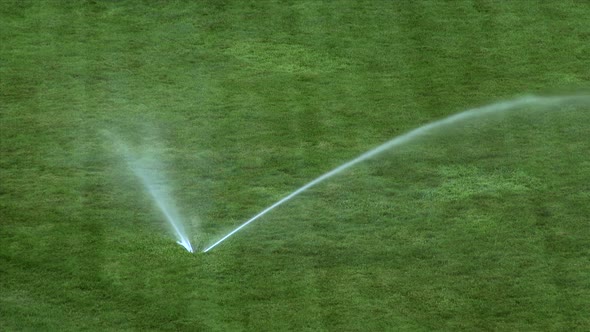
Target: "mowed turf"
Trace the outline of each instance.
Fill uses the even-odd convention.
[[[590,7],[582,1],[253,1],[156,2],[152,1],[5,1],[0,2],[0,330],[200,330],[204,331],[343,330],[349,331],[512,330],[586,331],[590,329],[590,112],[589,105],[529,106],[505,115],[478,119],[442,130],[361,164],[293,199],[208,253],[189,254],[176,244],[163,218],[108,137],[115,134],[136,152],[159,162],[148,165],[163,174],[194,242],[200,249],[307,182],[397,135],[457,112],[527,94],[567,94],[590,90]]]

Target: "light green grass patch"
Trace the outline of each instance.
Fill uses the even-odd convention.
[[[235,58],[239,61],[246,71],[259,75],[263,74],[280,73],[302,75],[314,75],[329,74],[335,71],[346,70],[349,66],[344,59],[338,59],[328,53],[320,53],[318,50],[300,45],[292,44],[279,44],[266,41],[247,40],[235,42],[224,51],[224,53]]]
[[[504,196],[511,196],[523,194],[530,190],[543,190],[542,184],[540,180],[534,177],[527,175],[524,171],[518,170],[508,174],[486,170],[482,170],[475,166],[467,166],[459,165],[457,166],[442,166],[437,169],[437,176],[440,176],[442,184],[427,195],[432,199],[446,201],[453,201],[471,199],[479,197],[500,198]]]

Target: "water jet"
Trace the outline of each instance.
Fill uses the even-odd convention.
[[[504,101],[481,107],[470,109],[424,125],[392,139],[370,150],[324,174],[304,185],[268,207],[237,227],[217,241],[203,250],[203,252],[208,252],[241,230],[245,227],[269,212],[310,188],[336,175],[357,164],[382,153],[392,148],[402,145],[427,134],[431,131],[478,117],[505,112],[528,106],[548,107],[572,103],[590,103],[590,96],[579,95],[567,96],[534,96],[530,95],[512,100]]]
[[[121,153],[129,168],[141,182],[145,189],[165,218],[174,234],[176,238],[176,242],[192,254],[194,250],[184,228],[180,217],[163,183],[167,183],[155,166],[157,163],[153,161],[147,162],[138,158],[130,149],[127,145],[117,138],[112,133],[104,132],[105,136],[109,137]]]

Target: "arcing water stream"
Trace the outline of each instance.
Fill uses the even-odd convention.
[[[375,156],[394,147],[402,145],[426,134],[434,130],[458,123],[470,119],[487,115],[509,111],[528,106],[546,107],[563,105],[573,103],[584,103],[586,104],[590,102],[590,96],[556,96],[552,97],[530,96],[527,96],[513,100],[505,101],[478,108],[474,108],[425,125],[406,133],[396,137],[369,151],[355,158],[322,175],[310,182],[268,207],[239,226],[205,249],[204,253],[209,251],[251,223],[277,207],[290,200],[308,189],[349,168],[359,163]]]

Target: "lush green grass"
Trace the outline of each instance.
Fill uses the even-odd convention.
[[[590,330],[590,280],[590,151],[588,106],[554,107],[545,112],[534,106],[511,115],[481,119],[439,132],[362,164],[292,200],[209,253],[190,255],[173,242],[158,211],[101,130],[110,130],[141,153],[148,151],[161,159],[162,168],[194,241],[204,246],[301,185],[382,142],[428,122],[468,108],[529,93],[587,91],[590,87],[590,7],[582,1],[255,1],[169,1],[4,1],[0,3],[0,330],[346,330],[350,331],[409,330]]]

